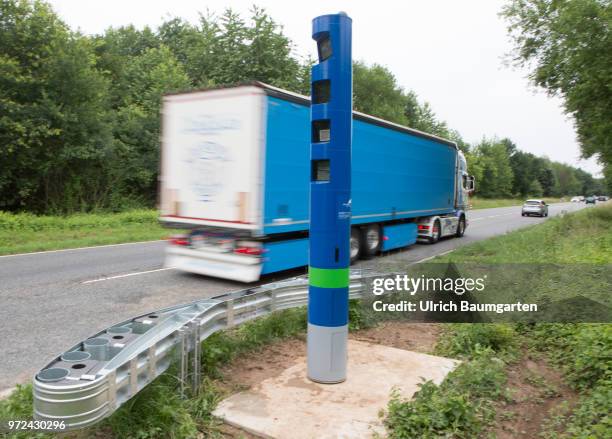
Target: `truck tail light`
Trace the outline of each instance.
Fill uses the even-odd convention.
[[[187,237],[183,235],[175,235],[177,236],[172,236],[167,239],[169,243],[169,244],[174,245],[183,246],[187,246],[189,245],[189,241]]]
[[[418,230],[429,230],[430,228],[430,226],[428,225],[418,225]]]
[[[242,246],[244,247],[239,247],[234,250],[234,253],[239,254],[251,255],[258,256],[262,255],[266,251],[264,248],[258,247],[252,247]]]

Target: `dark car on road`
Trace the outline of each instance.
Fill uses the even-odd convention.
[[[585,201],[586,204],[596,204],[596,197],[590,196],[586,198]]]
[[[548,217],[548,206],[543,200],[535,199],[531,199],[526,201],[522,207],[522,216],[526,216],[537,215],[541,217]]]

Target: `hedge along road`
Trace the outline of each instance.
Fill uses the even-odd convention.
[[[113,324],[139,314],[169,306],[218,295],[228,291],[245,288],[245,284],[185,273],[163,268],[164,241],[149,242],[6,256],[0,257],[0,320],[2,339],[0,347],[0,395],[17,384],[28,382],[34,373],[53,357],[72,345]],[[385,257],[412,263],[425,260],[465,244],[505,233],[518,228],[543,222],[546,218],[522,217],[518,206],[471,211],[468,215],[469,226],[463,239],[445,239],[434,245],[417,245]],[[584,208],[584,203],[562,203],[550,205],[549,216]],[[264,278],[261,283],[302,274],[304,270],[295,270],[291,272]],[[376,265],[376,260],[359,262],[356,267]]]

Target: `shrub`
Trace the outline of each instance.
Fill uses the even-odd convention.
[[[468,438],[476,437],[495,416],[493,404],[495,400],[505,396],[504,385],[506,381],[505,363],[494,355],[490,349],[485,349],[472,360],[464,363],[447,376],[444,382],[439,387],[430,381],[422,383],[419,390],[410,401],[403,399],[396,390],[392,394],[385,423],[391,438],[430,438],[445,437]]]
[[[485,323],[481,324],[458,324],[448,325],[442,335],[436,348],[436,352],[442,355],[454,357],[470,357],[486,349],[490,349],[494,352],[499,353],[503,352],[508,353],[514,352],[517,345],[516,340],[516,334],[512,326],[507,324],[492,324]]]

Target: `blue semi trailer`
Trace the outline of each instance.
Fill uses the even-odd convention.
[[[308,97],[260,83],[252,84],[164,96],[162,118],[162,157],[160,179],[160,220],[168,227],[188,228],[190,233],[170,238],[166,256],[166,265],[185,271],[246,282],[256,281],[261,275],[308,265],[309,189],[312,173],[310,155],[311,129]],[[463,236],[467,223],[465,211],[474,182],[468,173],[464,156],[454,142],[354,111],[352,158],[351,219],[350,261],[414,244],[419,240],[434,243],[444,236]],[[322,176],[328,169],[319,166],[316,171],[318,178],[333,179],[333,175]],[[331,134],[319,131],[316,135],[324,138]]]

